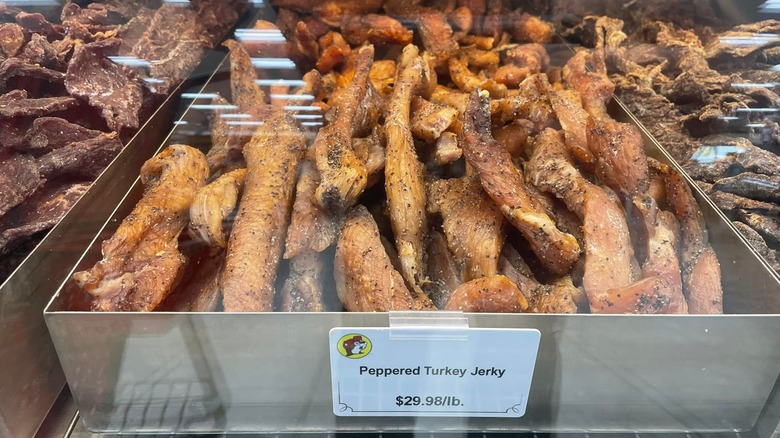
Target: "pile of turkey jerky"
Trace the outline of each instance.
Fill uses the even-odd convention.
[[[200,0],[177,5],[156,0],[112,0],[100,4],[68,0],[60,9],[46,15],[0,4],[0,257],[0,279],[4,279],[24,258],[46,231],[55,225],[79,198],[166,96],[180,83],[199,62],[207,48],[213,47],[234,24],[247,6],[245,1]]]

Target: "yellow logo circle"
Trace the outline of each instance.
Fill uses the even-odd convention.
[[[341,337],[338,341],[336,347],[340,354],[345,357],[352,359],[358,359],[366,356],[372,351],[372,343],[366,336],[352,333]]]

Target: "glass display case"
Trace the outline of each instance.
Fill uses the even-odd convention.
[[[776,389],[780,368],[780,160],[780,3],[753,1],[462,0],[68,1],[45,3],[19,1],[0,4],[0,146],[1,268],[6,278],[0,289],[0,435],[25,436],[56,420],[55,400],[78,409],[79,434],[280,432],[743,433],[769,435],[779,427]],[[479,386],[480,378],[495,378],[497,385]],[[360,375],[346,381],[344,366]]]

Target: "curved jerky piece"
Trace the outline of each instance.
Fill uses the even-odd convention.
[[[346,19],[342,25],[342,32],[349,43],[356,46],[360,46],[367,42],[374,45],[395,44],[406,45],[412,42],[412,32],[404,27],[400,22],[391,17],[385,15],[371,14],[364,15],[355,15]]]
[[[647,261],[642,267],[642,273],[643,277],[657,276],[666,280],[669,293],[669,313],[676,314],[688,314],[688,306],[683,293],[683,289],[680,264],[677,254],[679,225],[673,214],[662,210],[658,215],[658,221],[652,237],[648,240],[648,248]]]
[[[656,227],[657,205],[649,193],[650,182],[647,156],[644,149],[644,141],[638,129],[632,125],[614,121],[605,116],[599,119],[589,118],[588,127],[588,148],[596,160],[595,173],[600,182],[618,193],[625,204],[626,212],[630,224],[635,232],[634,236],[640,250],[639,259],[644,260],[647,242],[652,236]]]
[[[735,215],[742,221],[749,225],[761,235],[769,242],[774,245],[780,245],[780,219],[762,214],[742,210],[738,210]]]
[[[744,172],[732,177],[723,178],[716,181],[713,185],[713,189],[757,200],[778,203],[780,203],[780,175],[767,175],[748,172]]]
[[[319,312],[324,311],[322,281],[323,262],[321,253],[314,251],[306,251],[290,260],[290,274],[280,292],[281,298],[281,312]]]
[[[449,300],[450,295],[461,283],[459,270],[450,251],[449,251],[446,238],[443,233],[436,231],[432,231],[429,235],[426,251],[428,259],[427,272],[429,280],[423,287],[437,308],[444,308]]]
[[[218,94],[212,99],[211,104],[214,108],[213,114],[210,114],[209,123],[211,142],[211,147],[207,154],[207,158],[211,172],[212,178],[222,172],[226,171],[242,162],[241,150],[243,146],[248,140],[248,136],[243,135],[238,129],[232,129],[228,123],[232,120],[230,116],[234,114],[239,114],[235,105],[231,105],[229,101]]]
[[[51,23],[45,19],[43,15],[39,13],[31,13],[21,12],[16,15],[15,19],[17,23],[30,33],[37,33],[46,35],[49,40],[58,40],[63,38],[65,30],[61,25]]]
[[[100,131],[88,129],[79,125],[57,117],[39,117],[34,120],[24,139],[24,150],[35,153],[38,152],[49,152],[70,145],[71,143],[82,142],[106,134]]]
[[[91,309],[98,311],[151,311],[170,293],[179,272],[185,261],[178,248],[178,236],[186,225],[190,205],[197,189],[204,184],[208,175],[208,166],[204,155],[196,149],[182,145],[173,145],[145,163],[141,170],[141,180],[146,187],[144,194],[129,216],[124,219],[113,236],[102,244],[103,259],[88,270],[75,273],[72,278],[81,288],[95,297]]]
[[[55,70],[61,71],[65,70],[66,65],[63,58],[61,58],[59,53],[55,48],[44,36],[37,34],[33,34],[30,41],[26,45],[23,51],[19,54],[19,58],[33,65],[38,65]]]
[[[523,258],[510,243],[503,247],[499,263],[499,274],[507,276],[512,282],[516,284],[526,297],[529,304],[528,313],[557,313],[570,314],[577,313],[577,297],[581,297],[586,304],[587,299],[579,289],[574,286],[569,276],[562,277],[548,285],[539,283]]]
[[[310,249],[319,252],[323,251],[336,241],[340,221],[338,217],[330,214],[321,209],[316,202],[314,195],[319,182],[319,175],[313,162],[307,160],[302,163],[296,189],[296,193],[290,225],[287,231],[284,258],[291,259]]]
[[[512,25],[512,34],[516,41],[522,43],[533,43],[546,44],[551,41],[555,34],[555,29],[552,24],[526,12],[521,14],[517,14],[511,19]]]
[[[742,222],[734,221],[733,224],[737,229],[745,238],[755,250],[759,254],[764,258],[775,271],[780,271],[780,262],[778,262],[778,255],[776,250],[770,249],[765,238],[754,229]]]
[[[669,167],[654,163],[661,171],[664,176],[668,204],[680,223],[682,234],[682,250],[683,284],[685,293],[688,300],[689,312],[693,314],[718,314],[723,313],[723,294],[719,264],[716,256],[708,241],[708,234],[702,213],[689,187],[681,175]]]
[[[322,179],[315,195],[318,204],[325,210],[338,213],[342,212],[355,203],[367,185],[367,172],[365,164],[356,156],[352,146],[352,138],[359,135],[359,131],[370,129],[379,115],[371,108],[378,103],[378,94],[369,80],[369,75],[374,55],[373,46],[366,46],[359,49],[355,63],[355,73],[351,84],[343,93],[335,108],[338,117],[331,123],[319,131],[313,145],[317,167]]]
[[[113,63],[102,54],[109,50],[114,50],[119,42],[116,38],[77,46],[69,63],[65,79],[65,87],[71,95],[86,99],[90,105],[99,109],[109,128],[120,133],[124,131],[140,128],[140,120],[144,97],[144,81],[126,67]]]
[[[41,176],[37,165],[34,159],[27,156],[18,154],[8,155],[4,155],[0,157],[0,216],[4,215],[12,208],[18,205],[25,199],[34,193],[37,189],[43,185],[44,180]]]
[[[566,145],[569,150],[580,163],[589,166],[595,164],[595,158],[588,147],[588,114],[582,107],[580,97],[575,90],[551,90],[548,94],[552,107],[564,131]]]
[[[359,204],[348,213],[337,244],[334,271],[338,296],[347,311],[360,312],[383,312],[393,310],[425,310],[434,309],[433,305],[425,295],[414,296],[406,286],[403,278],[399,272],[394,269],[391,261],[382,244],[376,223],[365,207]]]
[[[460,285],[452,294],[445,307],[446,310],[457,310],[469,312],[512,313],[518,313],[528,309],[529,304],[523,292],[508,278],[502,275],[475,279]]]
[[[155,310],[160,311],[189,312],[212,312],[216,310],[220,299],[219,276],[224,264],[224,251],[205,245],[189,243],[181,249],[186,260],[186,265],[183,269],[173,290],[159,305]]]
[[[238,169],[222,175],[214,181],[198,189],[191,204],[189,214],[190,220],[188,232],[193,239],[198,239],[209,245],[224,248],[228,245],[223,226],[224,220],[234,211],[239,199],[239,194],[243,190],[246,174],[246,169]]]
[[[386,3],[385,8],[391,16],[403,22],[413,23],[419,31],[425,51],[431,53],[435,58],[435,66],[445,66],[447,61],[457,53],[459,47],[454,38],[452,29],[447,20],[446,14],[431,8],[420,6],[404,0],[393,0]]]
[[[603,64],[604,60],[603,49],[594,49],[593,51],[581,50],[572,57],[563,68],[563,76],[565,84],[579,93],[581,97],[584,109],[595,119],[607,116],[606,104],[610,101],[615,90],[615,86],[606,74],[606,68]]]
[[[384,167],[386,162],[385,145],[383,144],[385,141],[382,135],[383,130],[381,125],[376,125],[371,133],[368,137],[360,138],[353,138],[352,142],[355,152],[359,159],[365,162],[368,177],[366,188],[372,187],[380,181],[384,175]]]
[[[49,180],[64,176],[92,180],[96,179],[121,150],[123,146],[116,133],[100,135],[83,141],[74,142],[65,147],[53,150],[38,159],[38,164],[41,174]]]
[[[500,207],[502,212],[513,226],[520,230],[543,265],[552,272],[559,275],[567,273],[579,258],[580,249],[574,236],[560,231],[540,203],[527,192],[522,174],[512,161],[511,155],[490,135],[490,126],[489,99],[475,90],[471,95],[465,118],[463,130],[463,149],[466,160],[477,170],[482,186],[487,193]]]
[[[343,63],[351,56],[351,48],[347,42],[341,34],[337,32],[331,31],[319,38],[319,44],[321,51],[316,63],[316,69],[323,74],[327,73]]]
[[[436,141],[441,135],[446,130],[454,123],[458,115],[458,110],[449,106],[430,102],[419,96],[414,96],[412,102],[411,111],[412,115],[411,122],[411,129],[414,136],[423,140],[429,143]]]
[[[244,153],[247,163],[247,173],[244,190],[229,241],[225,268],[221,277],[224,307],[227,312],[246,311],[273,311],[274,285],[278,266],[284,247],[283,235],[288,226],[298,168],[306,148],[305,138],[302,130],[290,115],[280,112],[275,114],[262,125],[244,148]]]
[[[2,54],[7,58],[15,57],[21,50],[24,47],[26,39],[22,27],[15,23],[4,23],[0,25],[0,50],[2,50]]]
[[[76,98],[64,97],[55,97],[15,100],[0,106],[0,118],[9,118],[27,116],[33,117],[46,115],[55,112],[64,111],[73,107],[78,103]]]
[[[304,21],[298,21],[290,34],[286,34],[288,42],[288,52],[300,69],[304,71],[314,67],[320,55],[320,48],[317,41],[317,38]]]
[[[66,75],[60,72],[43,67],[29,64],[18,58],[11,58],[3,60],[0,64],[0,90],[6,90],[8,87],[8,82],[13,79],[21,77],[27,80],[32,79],[36,79],[46,81],[53,84],[61,84],[66,77]]]
[[[46,185],[9,212],[3,217],[0,226],[4,230],[0,234],[0,254],[4,254],[10,251],[23,240],[28,238],[39,232],[49,229],[56,225],[62,218],[90,187],[90,183],[55,183]]]
[[[506,64],[498,69],[495,74],[497,82],[507,85],[509,87],[517,87],[524,79],[530,75],[540,73],[548,69],[550,60],[546,50],[541,44],[524,44],[506,51]]]
[[[424,283],[425,268],[424,261],[424,241],[427,230],[426,200],[424,177],[425,168],[418,160],[410,128],[410,112],[412,96],[418,93],[423,86],[423,59],[418,56],[416,47],[409,45],[404,49],[395,88],[388,104],[385,117],[385,128],[387,143],[385,171],[385,186],[392,227],[404,277],[418,295],[423,295],[420,285]]]
[[[31,125],[30,119],[26,117],[18,117],[16,118],[12,118],[0,120],[0,146],[11,149],[23,151],[28,147],[25,139],[27,132]]]
[[[441,213],[443,220],[443,229],[447,238],[449,249],[463,267],[462,276],[464,282],[483,277],[490,277],[496,275],[499,255],[504,242],[504,219],[501,212],[489,197],[483,192],[478,178],[468,176],[456,179],[444,179],[436,181],[430,186],[428,212],[433,213]]]
[[[554,113],[547,92],[551,87],[545,74],[528,76],[519,86],[519,94],[491,102],[490,111],[499,120],[503,122],[510,122],[520,119],[526,119],[533,123],[536,133],[552,125],[555,121]]]
[[[456,57],[451,57],[448,62],[449,74],[454,83],[464,92],[470,92],[475,89],[479,88],[483,88],[489,91],[492,97],[499,98],[504,97],[508,91],[505,85],[498,83],[493,79],[485,79],[475,74],[469,70],[468,65],[466,61]]]
[[[230,58],[231,72],[230,76],[231,92],[234,104],[237,105],[241,113],[252,115],[252,120],[261,121],[265,120],[270,114],[270,106],[266,104],[266,98],[265,94],[260,86],[257,82],[258,77],[255,68],[252,64],[251,59],[243,46],[234,40],[229,39],[222,44],[230,50]]]
[[[362,1],[346,0],[328,0],[314,7],[315,14],[321,18],[325,23],[331,26],[339,26],[346,16],[365,15],[378,12],[382,7],[386,0],[366,0]],[[310,11],[302,11],[307,13]]]

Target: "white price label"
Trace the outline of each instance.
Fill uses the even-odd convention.
[[[334,414],[338,416],[448,416],[471,417],[522,417],[525,413],[540,340],[540,331],[531,329],[369,328],[335,328],[330,331],[329,342]]]

